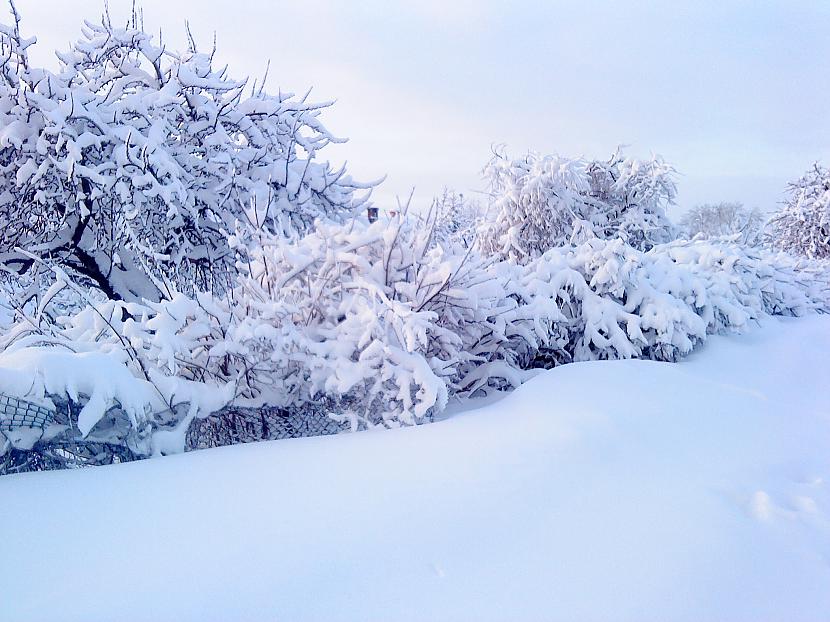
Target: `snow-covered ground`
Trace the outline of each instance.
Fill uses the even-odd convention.
[[[681,364],[634,361],[579,363],[547,371],[500,401],[425,427],[232,447],[111,467],[0,477],[0,619],[12,622],[55,620],[183,621],[404,620],[745,620],[830,620],[830,316],[771,321],[743,336],[717,337]]]

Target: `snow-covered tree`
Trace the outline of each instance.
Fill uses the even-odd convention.
[[[627,244],[641,250],[647,250],[657,244],[665,243],[672,239],[672,225],[665,212],[674,202],[676,197],[675,168],[658,156],[653,156],[648,160],[640,160],[625,156],[619,147],[608,160],[594,160],[587,164],[590,190],[588,203],[593,203],[590,219],[597,237],[604,239],[620,238]]]
[[[466,197],[462,194],[448,188],[444,188],[441,194],[434,198],[430,209],[434,216],[435,226],[434,237],[438,243],[451,239],[461,240],[465,245],[471,244],[475,236],[476,227],[481,218],[481,206],[477,200]]]
[[[484,170],[490,196],[484,219],[478,231],[478,246],[487,255],[522,262],[536,258],[550,248],[571,242],[585,227],[585,205],[581,198],[589,189],[584,162],[555,155],[543,156],[529,152],[524,158],[511,160],[504,153],[496,153]]]
[[[709,239],[721,237],[730,237],[743,244],[753,245],[759,242],[764,221],[764,216],[758,208],[747,209],[739,202],[722,202],[711,204],[702,204],[689,209],[681,218],[679,222],[679,234],[689,239],[699,236],[704,239]]]
[[[80,40],[58,55],[60,67],[55,73],[32,65],[27,51],[36,40],[23,38],[16,10],[14,24],[0,27],[0,226],[0,264],[22,273],[37,264],[19,248],[62,265],[113,298],[158,300],[176,290],[224,290],[229,284],[228,272],[236,260],[227,243],[227,234],[252,211],[275,233],[306,231],[317,218],[344,219],[366,201],[354,191],[370,186],[353,182],[345,173],[316,158],[321,149],[338,140],[323,127],[318,115],[329,104],[314,104],[286,93],[270,94],[263,87],[228,78],[227,69],[214,67],[214,53],[200,53],[192,39],[185,52],[175,52],[143,30],[135,18],[122,28],[105,15],[100,24],[85,23]]]
[[[479,247],[487,254],[522,262],[538,257],[548,249],[593,238],[608,239],[622,238],[627,244],[643,250],[671,239],[671,224],[664,209],[673,203],[676,193],[673,168],[657,156],[647,161],[625,158],[619,150],[607,161],[589,161],[553,155],[543,156],[529,152],[524,158],[512,160],[498,152],[483,170],[489,185],[490,202],[478,236]]]
[[[767,241],[772,247],[792,254],[821,259],[830,258],[830,170],[817,163],[800,178],[789,185],[789,195],[784,207],[770,219],[765,232]]]

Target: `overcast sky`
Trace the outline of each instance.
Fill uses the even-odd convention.
[[[311,87],[317,100],[338,99],[323,116],[329,129],[351,141],[327,150],[332,162],[347,160],[355,177],[366,180],[389,175],[375,196],[382,205],[416,187],[416,201],[423,205],[445,185],[469,193],[482,188],[479,174],[493,144],[504,143],[512,155],[530,150],[594,157],[606,156],[620,143],[637,156],[660,153],[680,170],[678,212],[700,202],[730,200],[772,210],[787,184],[815,160],[830,161],[830,1],[603,2],[565,1],[420,0],[414,3],[377,0],[272,0],[143,0],[145,26],[154,32],[162,28],[168,42],[184,45],[183,24],[188,19],[195,37],[209,49],[214,30],[218,38],[218,55],[235,77],[260,74],[271,59],[270,88],[302,92]],[[96,19],[104,6],[102,0],[17,0],[25,34],[38,36],[36,60],[55,66],[53,52],[77,37],[82,19]],[[111,15],[127,17],[130,0],[110,0]]]

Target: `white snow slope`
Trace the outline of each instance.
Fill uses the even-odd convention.
[[[830,619],[830,316],[789,320],[769,320],[745,336],[717,337],[681,364],[634,361],[578,363],[544,373],[498,402],[425,427],[232,447],[105,468],[0,477],[0,618],[4,621],[139,621],[448,620],[817,621]]]

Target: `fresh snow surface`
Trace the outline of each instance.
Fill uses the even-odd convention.
[[[635,360],[571,364],[541,374],[504,399],[423,427],[237,446],[110,467],[0,477],[0,618],[4,621],[105,621],[477,620],[790,621],[830,619],[830,377],[830,316],[816,316],[793,320],[769,320],[743,336],[717,337],[679,365]]]

